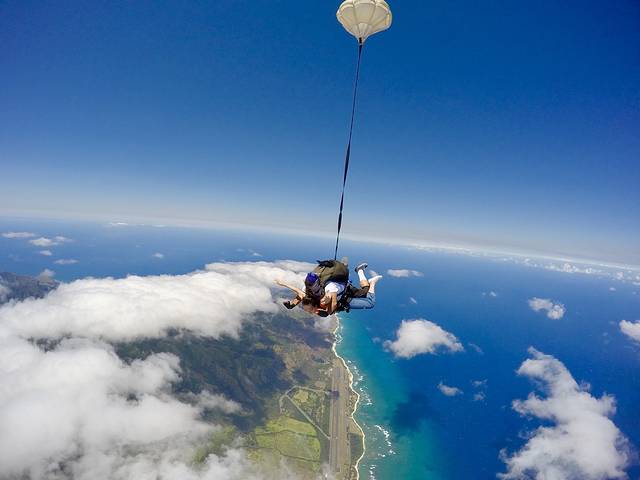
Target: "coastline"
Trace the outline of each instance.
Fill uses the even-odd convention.
[[[353,410],[349,415],[350,419],[357,427],[361,433],[362,439],[362,452],[360,456],[355,462],[356,480],[359,480],[360,475],[359,470],[359,465],[365,454],[366,450],[366,436],[364,431],[360,425],[356,420],[355,417],[360,401],[360,395],[353,387],[353,375],[346,362],[342,356],[337,352],[338,336],[338,332],[340,328],[340,318],[337,314],[335,315],[336,323],[333,333],[334,341],[333,340],[332,350],[337,359],[341,361],[348,375],[349,382],[348,383],[350,393],[355,395],[356,399]]]

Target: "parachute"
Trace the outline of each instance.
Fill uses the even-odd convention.
[[[345,191],[348,174],[351,152],[351,148],[355,116],[358,85],[361,61],[364,42],[372,35],[388,29],[392,22],[392,14],[389,6],[385,0],[344,0],[340,6],[336,14],[338,20],[345,30],[358,40],[358,57],[354,85],[351,118],[345,161],[341,197],[338,218],[337,233],[334,256],[334,260],[337,259],[340,235],[342,225]]]
[[[357,39],[359,43],[363,44],[369,36],[376,34],[389,28],[392,22],[392,14],[389,6],[385,0],[345,0],[340,6],[337,12],[337,18],[344,28]]]

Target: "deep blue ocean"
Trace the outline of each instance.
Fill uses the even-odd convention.
[[[590,383],[592,395],[612,394],[618,402],[614,422],[635,447],[640,446],[640,347],[619,332],[619,320],[640,320],[640,286],[608,278],[556,272],[488,258],[344,241],[340,253],[349,257],[351,265],[363,260],[386,277],[378,284],[376,309],[343,315],[338,350],[351,366],[362,401],[356,417],[367,435],[367,450],[360,467],[362,479],[493,479],[505,468],[498,455],[503,448],[513,452],[524,444],[523,433],[541,424],[536,420],[522,418],[510,408],[513,399],[525,399],[535,386],[514,372],[527,357],[530,345],[561,360],[577,380]],[[207,262],[291,259],[312,262],[332,255],[334,239],[260,233],[143,226],[114,227],[98,224],[10,219],[0,219],[0,231],[31,231],[47,237],[62,235],[74,241],[49,248],[54,255],[44,257],[28,240],[0,238],[0,270],[36,276],[45,268],[55,270],[57,280],[68,281],[86,276],[113,276],[186,273],[203,267]],[[402,320],[425,318],[454,334],[465,347],[465,352],[422,355],[409,359],[397,359],[383,347],[384,340],[393,340]],[[566,305],[565,318],[555,321],[531,310],[527,302],[532,297],[551,298]],[[412,269],[424,275],[398,279],[385,274],[388,269]],[[444,396],[437,387],[440,382],[461,389],[463,394],[453,397]],[[627,471],[632,479],[640,477],[640,468],[633,466]],[[75,259],[79,263],[64,265],[54,264],[58,259]],[[479,392],[485,398],[473,400]]]

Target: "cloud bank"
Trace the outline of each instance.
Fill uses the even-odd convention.
[[[630,321],[622,320],[619,324],[620,329],[623,333],[636,342],[640,342],[640,321],[636,321],[635,323]]]
[[[36,236],[36,234],[29,232],[4,232],[3,234],[2,232],[2,237],[10,239],[19,239],[32,238]]]
[[[270,291],[274,278],[280,278],[292,283],[299,282],[310,265],[294,262],[260,263],[250,264],[210,264],[204,271],[178,276],[129,277],[122,279],[85,279],[62,285],[44,298],[6,304],[0,307],[0,433],[0,477],[61,480],[126,479],[162,478],[168,480],[261,479],[240,446],[232,446],[219,456],[211,454],[202,465],[193,465],[194,454],[220,427],[205,421],[202,415],[206,408],[228,413],[238,412],[240,406],[218,395],[203,391],[189,401],[174,397],[171,385],[181,377],[180,359],[171,354],[161,352],[127,364],[117,356],[110,342],[162,336],[168,328],[182,328],[206,336],[234,335],[255,312],[277,312],[277,304]]]
[[[123,279],[104,278],[98,279],[88,278],[61,285],[43,299],[29,299],[10,308],[0,308],[0,324],[6,325],[21,335],[37,338],[56,338],[68,335],[95,338],[111,341],[132,341],[137,339],[163,336],[168,329],[181,328],[206,336],[237,335],[243,321],[254,312],[275,313],[279,308],[272,297],[270,288],[276,278],[300,284],[300,274],[288,268],[303,265],[290,262],[267,263],[209,264],[206,270],[178,276],[130,276]],[[42,274],[50,277],[52,272],[48,271]]]
[[[386,341],[384,344],[387,349],[393,352],[396,357],[405,358],[411,358],[420,354],[435,354],[439,350],[446,350],[452,352],[458,352],[464,350],[463,346],[454,335],[444,330],[436,324],[427,320],[421,319],[414,320],[403,320],[399,328],[396,333],[397,338],[393,341]]]
[[[539,419],[552,426],[541,426],[531,433],[525,445],[510,456],[503,450],[500,455],[507,467],[507,472],[499,475],[504,479],[565,479],[598,480],[627,478],[624,470],[629,465],[630,453],[629,442],[610,419],[615,413],[615,397],[606,394],[599,398],[592,396],[586,387],[578,385],[563,363],[551,356],[530,348],[531,358],[525,361],[517,371],[518,375],[527,377],[539,384],[546,398],[531,393],[526,400],[514,400],[513,407],[519,414]]]
[[[393,277],[399,278],[418,277],[422,277],[425,275],[421,272],[416,270],[402,269],[387,269],[387,274]]]
[[[536,312],[542,311],[546,311],[547,317],[554,320],[562,319],[566,311],[565,306],[561,303],[558,302],[556,303],[549,299],[545,299],[534,297],[528,301],[530,308]]]

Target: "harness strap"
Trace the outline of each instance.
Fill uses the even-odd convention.
[[[347,179],[350,160],[352,138],[356,108],[356,104],[359,76],[363,45],[362,41],[360,38],[358,50],[358,56],[356,72],[354,86],[352,108],[350,127],[345,160],[343,180],[341,198],[339,210],[337,232],[336,243],[335,247],[334,260],[337,260],[338,248],[343,216],[344,199],[345,189]]]

